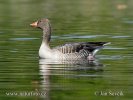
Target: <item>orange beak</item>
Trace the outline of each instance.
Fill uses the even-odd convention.
[[[38,21],[35,21],[37,22],[33,22],[32,24],[29,25],[33,27],[37,27],[37,25]]]

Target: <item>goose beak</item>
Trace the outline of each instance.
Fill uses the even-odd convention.
[[[37,26],[38,21],[31,23],[30,26],[34,27],[38,27]]]

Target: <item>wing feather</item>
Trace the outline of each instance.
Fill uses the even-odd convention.
[[[60,52],[64,54],[69,53],[76,53],[77,52],[78,53],[83,50],[85,50],[85,53],[89,54],[88,53],[88,52],[92,52],[96,50],[97,49],[101,48],[106,44],[108,44],[108,42],[80,42],[78,43],[72,43],[66,44],[53,48],[54,50],[58,50]]]

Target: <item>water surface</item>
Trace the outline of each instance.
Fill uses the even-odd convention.
[[[3,0],[5,1],[0,1],[0,98],[3,100],[7,100],[11,99],[16,100],[35,100],[33,99],[42,100],[95,100],[99,99],[100,100],[132,100],[133,96],[133,72],[133,43],[133,32],[132,28],[133,24],[132,12],[133,2],[132,0],[117,0],[113,1],[97,0],[58,0],[13,0],[7,1]],[[44,17],[50,19],[52,26],[52,34],[51,47],[63,44],[67,42],[74,42],[97,41],[107,41],[112,43],[107,46],[96,55],[97,61],[93,63],[87,64],[82,63],[78,64],[47,64],[45,63],[39,64],[38,53],[42,37],[40,36],[42,35],[40,30],[30,27],[29,24],[36,20]]]

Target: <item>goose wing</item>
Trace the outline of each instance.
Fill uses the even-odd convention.
[[[52,49],[57,50],[60,52],[64,54],[69,53],[74,53],[79,52],[85,50],[91,53],[93,53],[96,49],[97,51],[95,53],[105,45],[109,43],[107,42],[80,42],[76,43],[69,43],[56,47]]]

